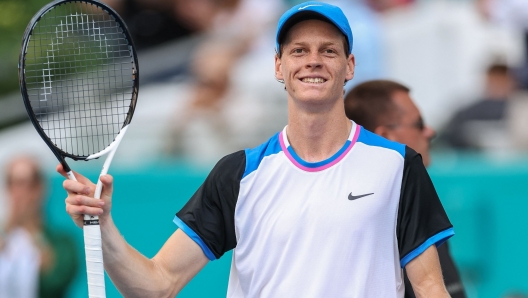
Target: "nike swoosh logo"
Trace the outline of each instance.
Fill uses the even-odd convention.
[[[348,197],[349,200],[354,200],[367,196],[375,194],[373,193],[365,194],[361,195],[353,196],[351,192]]]
[[[311,4],[313,5],[307,5],[299,8],[298,10],[302,10],[308,7],[317,6],[323,6],[321,5],[315,5]]]

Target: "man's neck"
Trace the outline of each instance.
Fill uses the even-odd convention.
[[[297,155],[307,162],[316,162],[324,160],[330,157],[340,150],[348,138],[352,127],[352,123],[346,116],[344,110],[344,103],[338,102],[333,107],[318,113],[308,112],[302,109],[296,109],[293,105],[292,101],[289,101],[289,117],[287,131],[288,140]]]

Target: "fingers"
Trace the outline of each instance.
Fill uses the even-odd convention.
[[[74,171],[71,172],[73,172],[76,179],[83,184],[87,185],[91,185],[93,184],[89,179],[78,173]],[[69,179],[68,175],[67,174],[62,165],[63,164],[59,164],[58,166],[57,164],[56,170],[57,172],[67,179]]]
[[[105,201],[110,201],[112,196],[113,190],[113,177],[110,175],[102,175],[104,176],[100,176],[100,179],[103,184],[103,187],[101,195],[101,199]]]
[[[83,195],[78,194],[76,195],[71,195],[67,197],[66,201],[66,211],[71,215],[81,215],[85,214],[92,215],[100,215],[104,212],[103,207],[106,203],[104,201]]]
[[[113,189],[113,177],[109,175],[104,175],[99,178],[103,186],[101,195],[101,199],[93,198],[96,187],[90,180],[76,172],[73,172],[77,181],[69,179],[67,174],[64,170],[63,166],[60,163],[56,168],[57,172],[66,178],[68,178],[63,183],[64,189],[68,192],[68,196],[65,201],[66,205],[66,211],[70,216],[78,227],[82,228],[84,215],[99,216],[103,220],[110,216],[111,202],[111,197]]]
[[[65,180],[63,183],[64,189],[68,192],[68,196],[66,199],[66,212],[75,220],[82,215],[106,215],[109,213],[111,206],[111,198],[113,186],[113,177],[109,175],[104,175],[100,177],[103,187],[100,199],[93,198],[95,187],[87,186],[77,181],[69,180]]]
[[[71,194],[75,194],[88,195],[92,193],[92,188],[80,182],[71,180],[66,180],[63,182],[63,186],[66,191]]]
[[[59,163],[56,168],[56,171],[63,176],[63,177],[68,178],[66,172],[63,167],[62,164]]]
[[[66,210],[71,216],[77,215],[81,215],[85,214],[90,215],[100,215],[104,212],[103,207],[105,204],[105,202],[101,200],[93,198],[83,195],[78,194],[76,195],[71,195],[67,197],[66,202]]]
[[[85,205],[75,205],[67,203],[66,206],[66,210],[68,214],[73,217],[75,216],[86,215],[97,216],[102,215],[104,211],[102,207],[93,207]],[[100,201],[100,202],[104,204],[104,202]]]

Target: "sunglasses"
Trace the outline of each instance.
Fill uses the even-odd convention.
[[[401,124],[393,124],[387,125],[385,126],[394,129],[400,127],[408,127],[418,129],[419,131],[423,131],[425,128],[425,124],[422,118],[420,117],[418,120],[413,123],[407,124],[399,123]]]

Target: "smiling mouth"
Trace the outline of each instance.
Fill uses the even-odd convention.
[[[300,80],[305,83],[317,84],[320,84],[325,82],[328,81],[322,78],[304,78]]]

